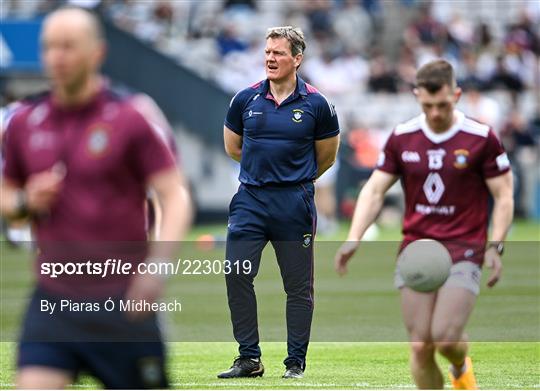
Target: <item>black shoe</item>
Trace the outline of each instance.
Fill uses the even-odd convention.
[[[264,367],[260,358],[249,358],[237,357],[234,362],[232,366],[227,370],[217,375],[218,378],[226,379],[227,378],[256,377],[262,376],[264,372]]]
[[[295,363],[289,366],[287,366],[287,368],[283,376],[283,378],[291,378],[296,379],[303,378],[304,376],[304,372],[301,367],[301,366]]]

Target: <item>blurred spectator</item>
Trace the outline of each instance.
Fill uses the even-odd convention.
[[[224,4],[224,8],[227,9],[233,8],[242,9],[246,9],[255,10],[256,8],[256,1],[254,0],[225,0]]]
[[[98,8],[101,2],[101,0],[68,0],[67,3],[71,5],[83,8],[92,9]]]
[[[373,58],[370,62],[370,74],[368,84],[369,91],[374,92],[381,92],[394,93],[398,91],[398,81],[396,72],[391,68],[385,56],[381,54]]]
[[[523,49],[528,50],[537,55],[540,55],[540,38],[538,35],[539,30],[537,25],[535,26],[531,16],[526,10],[522,10],[520,13],[518,22],[511,27],[508,39],[514,38],[520,44]],[[540,5],[537,4],[537,8],[540,9]]]
[[[528,30],[524,29],[519,25],[509,26],[507,37],[505,37],[505,64],[512,73],[518,76],[524,85],[532,87],[534,84],[536,75],[538,74],[538,66],[537,59],[538,55],[533,52],[537,45],[534,34],[529,35]]]
[[[406,46],[402,46],[399,57],[398,61],[397,70],[398,75],[401,82],[400,91],[404,91],[409,92],[413,88],[415,84],[416,74],[417,68],[414,53],[410,48]]]
[[[491,47],[493,42],[493,37],[490,29],[488,24],[484,23],[480,23],[476,29],[476,36],[474,40],[475,45],[481,50]]]
[[[515,74],[509,70],[505,61],[505,59],[502,55],[496,58],[496,67],[492,76],[487,84],[487,88],[492,89],[500,89],[498,88],[506,89],[514,93],[518,93],[523,91],[524,86],[520,78]]]
[[[487,23],[480,23],[476,29],[476,35],[474,42],[475,47],[473,49],[476,54],[476,64],[475,69],[477,77],[484,82],[488,82],[495,70],[496,64],[496,60],[499,50],[498,46],[493,37],[492,31]]]
[[[409,31],[413,38],[414,38],[423,44],[433,44],[440,41],[445,27],[433,17],[430,11],[430,7],[428,3],[420,5],[419,14],[415,22],[410,26]]]
[[[154,16],[157,21],[166,25],[169,31],[174,19],[174,9],[169,1],[159,1],[156,5],[153,11]]]
[[[536,107],[536,112],[534,116],[531,120],[529,125],[530,133],[534,140],[536,145],[540,145],[540,104]]]
[[[308,59],[301,69],[302,74],[312,83],[318,86],[323,93],[327,93],[333,95],[344,93],[359,89],[365,82],[368,76],[368,66],[366,61],[359,56],[352,53],[347,56],[341,56],[333,55],[327,49],[321,57],[312,57]]]
[[[249,46],[239,38],[237,30],[233,24],[227,24],[222,30],[217,37],[217,42],[221,55],[224,56],[234,51],[245,51]]]
[[[359,0],[361,3],[364,9],[368,14],[371,19],[374,30],[374,35],[378,35],[383,27],[383,11],[379,0]],[[402,4],[411,1],[416,1],[414,0],[402,0]]]
[[[155,7],[155,3],[145,2],[140,2],[132,0],[123,0],[111,3],[109,12],[116,23],[122,28],[131,32],[140,39],[146,42],[157,44],[166,29],[165,26],[159,24],[154,12]]]
[[[31,1],[17,0],[3,0],[0,2],[1,6],[2,19],[5,16],[18,19],[29,19],[38,16],[44,15],[58,6],[58,2],[54,0]]]
[[[365,53],[372,43],[373,39],[373,27],[369,16],[361,6],[357,0],[345,0],[342,6],[334,13],[333,22],[333,28],[338,38],[342,43],[346,51],[351,51],[359,53]]]
[[[462,87],[466,87],[475,88],[478,90],[483,90],[484,86],[484,82],[481,78],[478,73],[477,60],[477,55],[467,48],[462,51],[462,61],[460,66],[457,71],[457,76],[458,84]]]
[[[304,3],[306,15],[310,23],[311,32],[315,37],[316,39],[333,34],[333,28],[331,14],[332,2],[329,0],[313,0]]]
[[[218,69],[216,73],[219,84],[228,91],[235,93],[239,85],[251,85],[265,78],[264,63],[264,49],[259,41],[253,40],[246,51],[232,51],[223,58],[223,66]]]
[[[273,24],[300,24],[307,35],[313,38],[307,52],[302,72],[311,79],[330,95],[353,91],[382,91],[393,93],[409,89],[413,83],[415,70],[425,62],[441,57],[450,61],[457,71],[460,81],[472,81],[490,89],[498,88],[518,92],[534,86],[536,66],[534,53],[538,52],[538,32],[529,9],[518,14],[518,18],[510,23],[506,36],[502,39],[491,32],[495,22],[479,15],[480,21],[473,26],[473,18],[465,10],[449,7],[441,2],[420,2],[413,0],[402,0],[397,6],[414,19],[405,30],[402,45],[392,59],[400,59],[393,65],[388,62],[390,46],[386,45],[385,34],[402,33],[390,28],[378,32],[375,19],[385,17],[385,8],[392,6],[376,0],[317,0],[302,2],[284,1],[267,3],[250,0],[223,0],[219,2],[184,2],[162,1],[158,3],[129,0],[104,0],[107,11],[115,21],[146,41],[154,42],[203,76],[213,78],[234,93],[218,76],[224,74],[231,79],[239,80],[242,73],[247,74],[245,86],[254,78],[248,75],[261,74],[262,70],[253,71],[253,61],[246,61],[243,55],[264,42],[252,42],[250,37],[257,36],[266,28]],[[186,29],[171,33],[170,28],[183,22],[175,14],[179,3],[183,6]],[[366,61],[362,57],[373,49],[373,44],[377,50],[370,62],[370,77],[365,76]],[[199,46],[203,47],[200,60],[186,58],[200,53]],[[349,71],[349,79],[343,76]],[[264,63],[256,62],[261,68]]]
[[[512,165],[512,170],[515,177],[514,191],[515,205],[515,215],[521,217],[526,217],[526,210],[524,206],[524,199],[523,195],[529,190],[525,188],[526,176],[529,174],[525,168],[528,164],[530,154],[527,153],[523,154],[526,148],[535,146],[535,141],[526,121],[518,110],[513,110],[510,114],[501,134],[501,139],[507,152]]]
[[[354,129],[347,133],[347,137],[345,141],[352,149],[354,152],[354,162],[355,166],[363,168],[371,169],[375,168],[380,152],[381,144],[379,139],[374,133],[378,134],[378,130],[371,130],[362,124],[358,124]]]
[[[501,109],[497,101],[485,95],[480,92],[480,84],[475,82],[473,78],[467,82],[462,84],[461,85],[465,93],[460,102],[460,106],[467,115],[476,120],[492,127],[496,133],[499,133],[501,129]]]
[[[470,20],[465,19],[460,11],[454,11],[454,12],[448,24],[448,32],[458,44],[460,46],[466,45],[470,45],[473,43],[474,35],[474,28]]]

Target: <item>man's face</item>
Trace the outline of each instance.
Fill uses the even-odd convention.
[[[461,94],[461,89],[457,88],[454,89],[445,84],[443,87],[434,93],[431,93],[423,87],[418,88],[414,91],[418,101],[422,107],[423,112],[425,113],[427,122],[431,129],[435,131],[444,131],[449,129],[453,122],[453,114],[455,106]]]
[[[268,79],[272,81],[280,81],[286,79],[296,72],[296,69],[300,64],[302,60],[302,54],[292,55],[290,43],[284,38],[268,38],[266,43],[265,54],[266,74]]]
[[[42,58],[46,73],[51,80],[53,87],[68,90],[76,90],[87,80],[90,74],[97,71],[102,59],[103,49],[100,43],[88,28],[88,22],[80,19],[80,15],[70,15],[70,13],[52,16],[45,24],[42,32]]]

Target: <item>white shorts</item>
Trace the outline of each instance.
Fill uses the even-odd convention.
[[[443,286],[461,287],[469,290],[476,295],[478,295],[480,291],[481,269],[477,264],[469,261],[460,261],[454,264],[453,264],[450,270],[450,274]],[[404,285],[404,282],[400,274],[397,265],[396,267],[394,277],[394,285],[397,289],[401,289]]]

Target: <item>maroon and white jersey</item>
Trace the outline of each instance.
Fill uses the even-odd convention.
[[[417,239],[430,238],[444,242],[450,250],[454,262],[468,260],[481,264],[483,260],[483,250],[487,239],[488,217],[488,200],[489,192],[485,180],[508,172],[510,168],[509,160],[500,142],[489,127],[465,116],[462,112],[455,111],[456,122],[447,132],[437,134],[430,129],[423,114],[397,126],[389,138],[379,159],[377,167],[381,171],[400,176],[405,196],[405,212],[403,225],[404,245]]]
[[[137,247],[135,256],[144,258],[146,245],[145,214],[144,205],[147,184],[150,177],[159,171],[175,167],[174,157],[162,138],[134,107],[128,98],[119,95],[108,88],[104,88],[88,103],[83,106],[67,109],[59,107],[49,93],[24,103],[10,121],[5,136],[4,177],[22,187],[31,175],[59,166],[65,169],[66,174],[58,197],[48,213],[33,218],[34,229],[40,251],[40,261],[50,261],[61,248],[55,248],[55,243],[110,243],[123,242],[144,244]],[[39,280],[42,285],[58,293],[70,292],[81,281],[70,281],[68,277],[52,279],[40,275]],[[103,281],[99,284],[93,283],[91,287],[101,286],[103,295],[126,288],[127,280],[122,281]],[[103,249],[94,248],[96,256],[113,256],[118,255]]]

